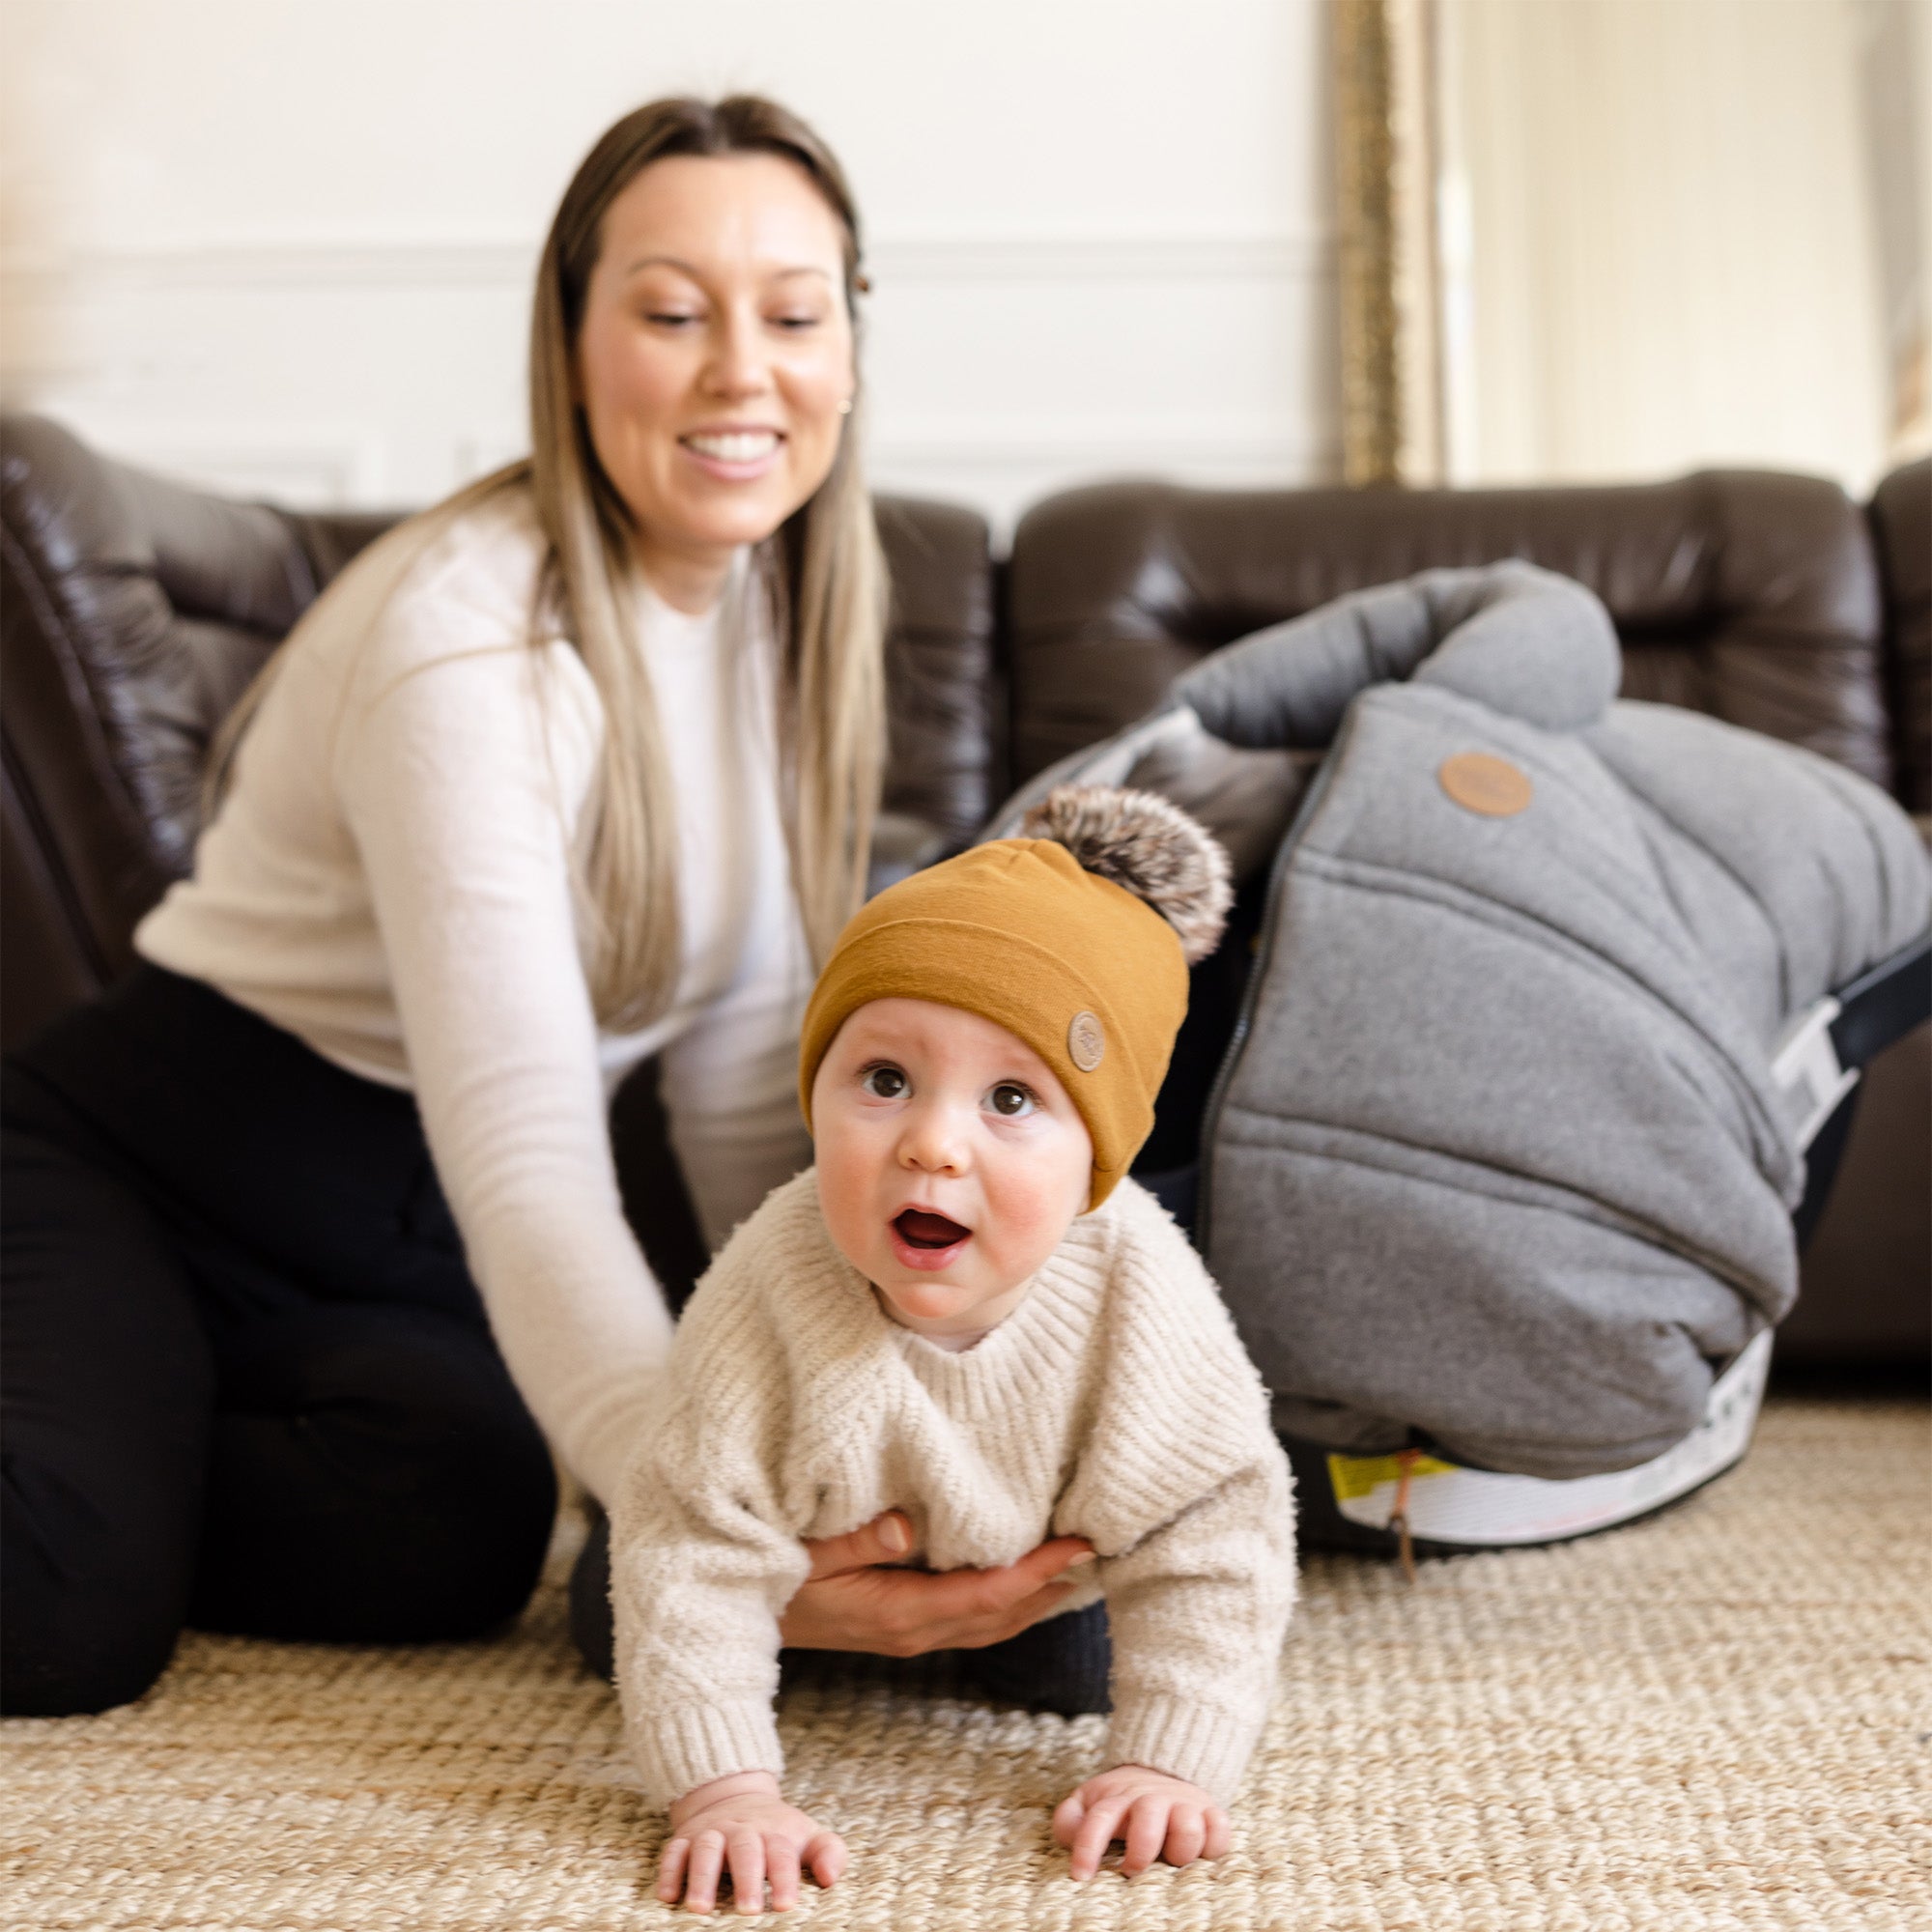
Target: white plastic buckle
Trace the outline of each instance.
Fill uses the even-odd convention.
[[[1805,1150],[1859,1079],[1859,1069],[1840,1066],[1830,1029],[1842,1010],[1837,999],[1826,996],[1804,1011],[1787,1033],[1772,1061],[1773,1081],[1792,1104],[1800,1122],[1794,1133],[1800,1151]]]

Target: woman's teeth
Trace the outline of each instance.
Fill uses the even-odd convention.
[[[724,462],[740,463],[755,462],[771,454],[776,448],[780,440],[776,433],[769,431],[716,434],[694,434],[683,439],[685,444],[696,453]]]

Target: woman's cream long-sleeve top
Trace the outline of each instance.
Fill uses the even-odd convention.
[[[810,979],[780,814],[773,649],[739,573],[717,611],[692,618],[646,595],[639,626],[677,796],[683,962],[672,1009],[644,1032],[601,1037],[590,1005],[569,865],[601,747],[603,709],[582,659],[563,639],[532,635],[543,544],[526,491],[512,487],[454,518],[391,533],[355,562],[284,646],[276,676],[239,751],[229,793],[197,847],[192,877],[173,888],[135,934],[145,958],[213,985],[356,1075],[412,1092],[496,1337],[522,1394],[566,1463],[598,1496],[609,1496],[661,1380],[673,1324],[621,1211],[607,1125],[608,1094],[637,1061],[662,1050],[674,1143],[712,1245],[810,1155],[795,1099],[796,1039]]]
[[[1009,1564],[1049,1535],[1085,1535],[1097,1552],[1094,1581],[1066,1607],[1105,1595],[1115,1654],[1107,1763],[1147,1763],[1230,1800],[1264,1720],[1295,1582],[1291,1482],[1261,1382],[1199,1258],[1154,1198],[1129,1179],[1071,1228],[1016,1310],[967,1351],[951,1353],[893,1321],[827,1236],[811,1171],[776,1192],[735,1234],[700,1285],[679,1325],[668,1404],[647,1427],[613,1502],[612,1581],[619,1686],[631,1747],[648,1796],[660,1804],[734,1771],[783,1769],[773,1715],[781,1610],[809,1570],[801,1540],[841,1534],[895,1506],[910,1517],[917,1558],[933,1570]]]

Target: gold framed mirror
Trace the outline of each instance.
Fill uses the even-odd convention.
[[[1742,8],[1733,0],[1332,0],[1343,469],[1349,483],[1520,483],[1633,479],[1729,464],[1824,472],[1861,496],[1889,467],[1932,448],[1926,371],[1932,253],[1932,8],[1922,0],[1793,0]]]

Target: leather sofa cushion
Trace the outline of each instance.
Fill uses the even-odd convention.
[[[883,808],[932,826],[948,846],[966,844],[999,801],[998,783],[1004,749],[995,731],[995,613],[988,526],[980,515],[955,505],[883,496],[874,500],[878,526],[893,583],[887,651],[889,743]]]
[[[1932,812],[1932,456],[1893,471],[1880,485],[1869,510],[1878,554],[1887,613],[1889,694],[1895,727],[1899,797],[1915,812]]]
[[[14,943],[17,920],[60,931],[71,998],[92,990],[131,964],[130,930],[168,882],[187,868],[197,829],[203,756],[211,731],[323,583],[385,525],[385,518],[316,518],[235,503],[102,460],[56,423],[14,416],[0,435],[0,670],[3,681],[7,853],[47,895],[29,907],[10,893],[8,974],[61,971],[49,956]],[[38,1006],[59,989],[6,985],[10,1039],[22,996]]]
[[[1625,649],[1624,696],[1680,703],[1819,751],[1890,788],[1893,756],[1881,665],[1879,586],[1861,513],[1833,483],[1772,472],[1711,471],[1658,485],[1494,491],[1208,491],[1151,482],[1106,484],[1056,497],[1031,510],[1017,528],[1009,574],[1013,782],[1144,715],[1179,673],[1219,646],[1345,593],[1430,568],[1520,556],[1581,580],[1605,601]]]

